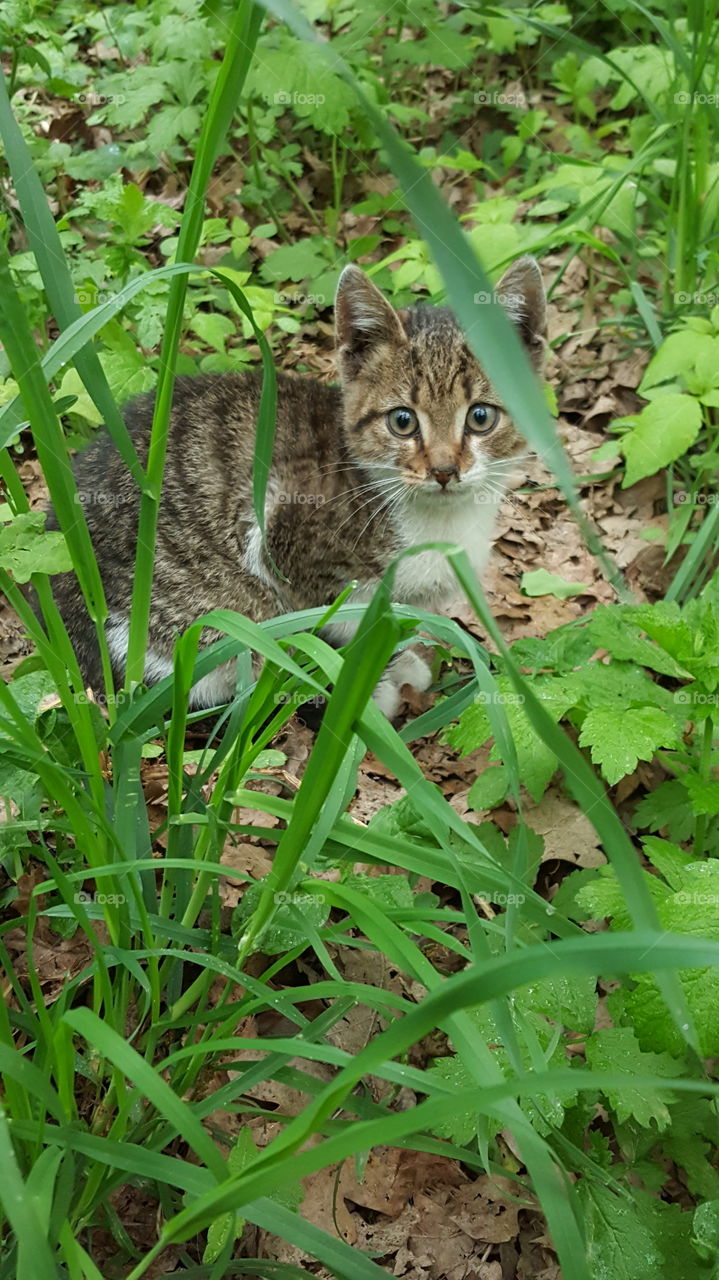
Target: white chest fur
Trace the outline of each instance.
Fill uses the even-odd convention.
[[[421,497],[406,506],[398,523],[401,540],[405,547],[436,541],[457,544],[466,552],[475,571],[479,575],[485,567],[491,549],[493,530],[501,496],[475,491],[461,496],[445,496],[440,493]],[[397,601],[435,610],[460,592],[454,573],[444,553],[437,551],[426,551],[403,559],[398,563],[393,595]]]

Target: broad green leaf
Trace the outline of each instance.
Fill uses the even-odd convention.
[[[622,487],[627,487],[667,466],[682,456],[696,440],[702,425],[701,408],[697,400],[688,395],[672,393],[660,396],[646,406],[636,418],[634,428],[620,439],[619,446],[626,460],[626,471]]]
[[[695,814],[712,815],[719,813],[719,780],[703,778],[693,771],[688,771],[683,775],[682,780],[688,792]]]
[[[397,875],[389,875],[371,876],[364,874],[355,874],[348,877],[343,881],[344,885],[356,889],[372,901],[385,908],[410,909],[414,906],[414,896],[406,877]]]
[[[673,934],[719,941],[719,863],[713,860],[688,864],[683,870],[681,888],[671,893],[657,876],[646,875],[646,883],[655,901],[662,927]],[[642,1049],[649,1051],[665,1051],[678,1057],[684,1050],[682,1038],[667,1010],[654,977],[647,973],[633,975],[633,986],[621,988],[610,997],[610,1006],[614,1019],[630,1020]],[[684,991],[688,1008],[698,1032],[702,1056],[711,1057],[719,1053],[719,971],[712,967],[679,969],[678,976]],[[612,868],[602,868],[596,879],[577,891],[577,901],[594,918],[610,917],[613,929],[626,930],[630,923],[629,915]]]
[[[647,794],[637,807],[634,814],[634,823],[638,827],[659,833],[666,828],[670,839],[675,842],[688,839],[694,828],[694,817],[686,787],[680,779],[672,779],[661,783],[654,791]]]
[[[0,567],[5,570],[19,583],[27,583],[33,573],[44,573],[53,574],[65,572],[72,569],[72,560],[63,534],[58,531],[44,531],[46,513],[41,510],[18,514],[0,528]]]
[[[682,849],[679,845],[655,836],[647,836],[642,838],[642,845],[647,858],[660,872],[672,889],[677,890],[682,887],[685,877],[685,869],[692,860],[692,854]]]
[[[218,1258],[230,1235],[239,1240],[246,1221],[239,1212],[220,1215],[211,1225],[208,1230],[207,1241],[203,1255],[203,1262],[213,1262]],[[258,1157],[259,1149],[254,1142],[249,1127],[243,1126],[228,1156],[228,1169],[231,1176],[240,1174]],[[303,1198],[302,1188],[298,1181],[296,1186],[288,1185],[278,1188],[275,1196],[269,1197],[291,1210],[297,1209]]]
[[[551,1047],[554,1029],[546,1019],[530,1010],[524,1012],[522,1004],[522,993],[518,992],[512,1014],[523,1063],[527,1070],[531,1069],[532,1061],[524,1029],[530,1037],[535,1037],[543,1053]],[[528,1119],[540,1133],[547,1134],[552,1128],[561,1126],[565,1109],[577,1097],[565,1094],[562,1099],[539,1092],[530,1099],[525,1099],[523,1105]],[[470,1016],[483,1038],[491,1047],[493,1056],[504,1075],[512,1075],[511,1059],[505,1047],[496,1020],[487,1007],[474,1012]],[[469,1109],[464,1113],[455,1115],[449,1120],[432,1126],[434,1132],[462,1144],[470,1142],[477,1133],[478,1113]],[[427,1073],[459,1089],[471,1087],[474,1078],[460,1057],[444,1057],[435,1061]],[[564,1047],[558,1040],[546,1057],[547,1067],[563,1065],[566,1061]]]
[[[588,630],[597,647],[604,648],[617,657],[647,667],[662,674],[686,679],[691,674],[671,655],[640,633],[640,623],[629,613],[631,606],[611,605],[598,607],[589,621]]]
[[[698,352],[702,343],[707,343],[713,350],[715,340],[708,335],[701,335],[687,329],[681,329],[666,338],[646,369],[639,387],[640,394],[644,395],[647,390],[676,377],[694,368]]]
[[[657,1130],[664,1131],[670,1124],[669,1108],[673,1098],[671,1091],[632,1089],[630,1081],[636,1075],[657,1075],[671,1078],[681,1074],[682,1064],[667,1054],[658,1054],[642,1050],[631,1027],[615,1027],[596,1031],[588,1038],[586,1046],[586,1062],[592,1069],[609,1073],[626,1072],[628,1078],[627,1085],[621,1089],[608,1089],[604,1091],[608,1102],[620,1123],[633,1117],[644,1128],[656,1124]]]
[[[589,711],[583,723],[579,740],[580,746],[590,746],[592,760],[600,765],[605,777],[611,786],[634,770],[639,760],[651,760],[659,747],[674,747],[680,744],[680,736],[676,723],[661,709],[654,707],[639,707],[622,710],[618,707],[607,707]]]
[[[488,699],[493,696],[504,708],[516,749],[521,782],[535,799],[539,800],[557,767],[557,757],[533,728],[523,708],[523,696],[516,693],[508,677],[501,676],[497,679],[495,694],[480,694],[463,713],[457,725],[448,731],[447,741],[464,754],[483,744],[492,735],[487,707]],[[556,723],[576,703],[580,695],[581,683],[574,672],[562,677],[542,676],[532,680],[532,687],[547,712]],[[490,758],[500,759],[496,743]]]
[[[630,913],[613,868],[608,865],[598,868],[593,879],[579,887],[576,892],[576,901],[580,909],[586,913],[585,917],[600,920],[604,918],[612,919],[616,927],[624,929],[630,927]],[[660,878],[643,871],[642,876],[647,889],[656,903],[660,903],[670,896],[670,891]]]
[[[560,599],[565,599],[581,594],[587,590],[586,584],[574,583],[565,580],[560,576],[543,569],[523,573],[521,581],[521,591],[531,597],[550,595]]]
[[[693,1242],[700,1257],[716,1263],[719,1258],[719,1199],[715,1199],[697,1207],[694,1213],[693,1226]]]
[[[594,1026],[597,1004],[596,981],[590,976],[571,975],[539,980],[519,989],[516,1000],[521,1008],[540,1014],[570,1030],[588,1034]]]
[[[509,783],[506,767],[502,765],[485,768],[478,776],[470,789],[467,799],[468,805],[476,811],[491,809],[502,803],[508,793]]]
[[[698,1280],[703,1274],[710,1280],[711,1271],[704,1269],[691,1245],[692,1215],[676,1205],[670,1205],[637,1188],[632,1188],[631,1194],[620,1196],[601,1184],[583,1179],[579,1187],[579,1197],[583,1208],[592,1280],[682,1280]]]
[[[350,111],[356,110],[357,100],[352,90],[332,69],[323,53],[313,44],[301,41],[283,30],[265,38],[257,61],[248,78],[247,90],[260,98],[268,105],[293,112],[315,129],[341,135],[350,122]],[[275,47],[269,47],[270,38]]]
[[[41,669],[19,675],[9,683],[9,689],[20,711],[30,724],[34,724],[43,700],[55,694],[56,690],[52,678],[47,670]]]
[[[192,329],[205,343],[217,351],[223,352],[227,341],[236,331],[235,323],[229,318],[217,312],[197,312],[193,318]]]
[[[316,242],[312,239],[304,239],[289,245],[282,245],[271,253],[265,260],[262,266],[261,273],[264,279],[280,283],[287,281],[299,282],[312,279],[327,267],[327,257],[318,250]]]
[[[302,944],[309,945],[307,926],[317,930],[323,926],[329,916],[329,907],[320,893],[297,892],[290,890],[275,892],[274,897],[275,912],[271,923],[258,933],[256,947],[268,954],[279,954]],[[263,883],[253,883],[248,886],[232,917],[232,930],[235,937],[240,937],[258,906],[263,888]]]

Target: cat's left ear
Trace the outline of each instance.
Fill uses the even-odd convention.
[[[399,316],[382,294],[358,266],[351,264],[344,268],[339,280],[335,302],[336,346],[341,365],[349,372],[357,370],[373,349],[380,344],[401,344],[406,342],[407,338]]]
[[[546,349],[546,295],[539,265],[533,257],[526,254],[509,267],[496,286],[496,293],[505,309],[517,326],[534,365],[539,368],[543,362]]]

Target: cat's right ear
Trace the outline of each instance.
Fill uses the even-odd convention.
[[[408,340],[399,317],[380,291],[356,265],[350,264],[344,268],[339,279],[335,301],[335,317],[336,347],[341,367],[349,373],[355,372],[375,347],[381,344],[401,344]]]

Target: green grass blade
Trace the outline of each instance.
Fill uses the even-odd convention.
[[[63,1020],[106,1058],[121,1070],[153,1104],[159,1112],[195,1152],[220,1182],[226,1175],[226,1166],[217,1149],[186,1103],[181,1100],[159,1074],[122,1038],[86,1007],[65,1012]]]
[[[131,685],[142,682],[149,623],[156,532],[175,377],[175,369],[182,329],[186,279],[179,275],[171,283],[160,360],[160,375],[157,388],[147,463],[148,492],[143,494],[139,517],[136,568],[133,589],[125,680]],[[241,0],[235,6],[229,20],[224,57],[212,90],[195,156],[177,248],[177,259],[191,262],[200,244],[206,190],[217,154],[228,129],[251,63],[261,22],[261,11],[248,0]]]
[[[4,79],[0,72],[0,132],[29,242],[37,262],[49,303],[61,330],[66,329],[81,313],[58,233],[41,183],[33,164],[32,157],[13,114]],[[79,351],[75,361],[77,370],[97,408],[106,423],[118,450],[137,481],[142,480],[142,471],[129,435],[110,390],[97,354],[92,347]],[[21,420],[18,415],[15,425]]]
[[[0,1180],[0,1200],[17,1240],[18,1258],[16,1280],[57,1280],[57,1270],[33,1201],[22,1178],[17,1162],[4,1110],[0,1104],[0,1165],[3,1171]]]

